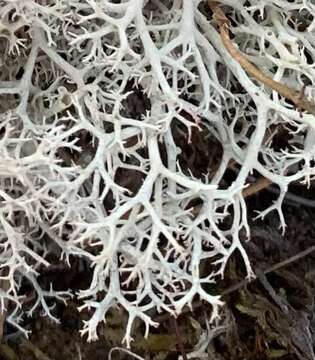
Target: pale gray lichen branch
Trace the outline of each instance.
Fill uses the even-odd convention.
[[[240,236],[242,230],[250,237],[246,205],[242,192],[254,170],[280,187],[279,199],[259,215],[264,216],[274,209],[278,212],[283,230],[286,222],[280,205],[291,181],[311,182],[314,178],[315,122],[314,116],[295,108],[276,92],[253,79],[226,49],[205,2],[198,0],[128,0],[118,3],[106,0],[0,0],[0,254],[1,280],[9,285],[0,294],[1,306],[9,302],[16,307],[7,319],[19,328],[24,305],[20,292],[25,281],[34,289],[35,296],[31,314],[39,306],[50,318],[55,319],[46,299],[66,300],[71,292],[41,288],[37,275],[50,266],[48,255],[59,254],[60,260],[70,265],[70,256],[83,258],[93,270],[89,287],[80,291],[79,297],[83,302],[81,309],[91,309],[91,318],[84,322],[82,332],[91,340],[97,339],[97,326],[105,320],[107,312],[119,304],[129,315],[124,341],[129,347],[133,321],[138,317],[146,324],[146,335],[150,326],[158,325],[151,318],[155,310],[177,315],[198,296],[212,305],[214,319],[222,305],[220,294],[210,295],[205,289],[223,276],[229,258],[239,249],[250,278],[254,274]],[[234,21],[230,29],[235,46],[266,75],[299,91],[305,84],[305,97],[314,102],[315,73],[313,67],[315,55],[314,6],[310,0],[297,0],[293,3],[277,0],[220,0],[220,5]],[[189,168],[183,168],[180,161],[181,151],[175,131],[184,133],[187,147],[193,139],[193,133],[202,129],[220,144],[222,152],[217,165],[198,179]],[[225,184],[225,175],[231,161],[239,171],[234,182]],[[285,147],[279,149],[273,144],[280,128],[286,131]],[[214,147],[207,149],[210,158],[217,151]]]

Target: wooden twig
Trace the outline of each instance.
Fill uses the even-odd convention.
[[[304,91],[297,91],[281,83],[276,81],[264,74],[241,53],[235,46],[233,42],[230,38],[229,32],[230,22],[222,10],[218,1],[208,0],[208,4],[213,13],[213,17],[220,30],[220,36],[225,47],[229,53],[242,67],[249,74],[258,81],[276,91],[282,96],[292,101],[297,109],[302,109],[315,116],[315,104],[305,98]]]
[[[300,260],[315,251],[315,244],[307,249],[304,250],[284,260],[274,264],[268,267],[260,273],[264,274],[262,275],[266,275],[274,272],[299,260]],[[224,297],[242,288],[255,280],[251,279],[245,279],[229,287],[221,292],[221,296]],[[160,322],[165,321],[169,316],[169,314],[163,314],[155,316],[154,320]],[[194,311],[201,307],[204,303],[199,300],[192,303],[192,310]],[[191,308],[185,307],[182,311],[181,316],[185,313],[191,312]]]
[[[254,183],[245,188],[242,193],[244,197],[245,198],[249,197],[265,189],[270,185],[272,184],[272,181],[266,178],[262,177],[263,178],[260,178]]]

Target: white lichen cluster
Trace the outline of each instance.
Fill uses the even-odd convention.
[[[155,310],[177,314],[197,296],[213,306],[213,317],[217,316],[222,300],[207,291],[207,285],[222,277],[228,260],[237,249],[241,253],[249,277],[254,273],[240,239],[241,231],[250,236],[245,202],[242,192],[249,174],[255,173],[270,180],[280,188],[280,197],[261,216],[273,210],[278,212],[283,230],[286,226],[280,205],[291,181],[310,182],[314,178],[315,116],[296,109],[276,92],[252,79],[237,61],[233,59],[223,44],[206,2],[197,0],[0,0],[0,225],[1,309],[10,309],[6,320],[21,328],[19,321],[25,307],[29,315],[38,307],[52,319],[51,298],[65,300],[72,289],[59,292],[41,287],[38,278],[43,269],[50,266],[50,255],[60,253],[60,262],[70,263],[70,258],[77,257],[89,264],[93,273],[90,285],[76,294],[92,315],[81,330],[90,340],[97,339],[97,325],[106,319],[107,311],[119,304],[129,315],[124,341],[129,346],[133,321],[139,317],[148,328],[156,325],[151,317]],[[315,6],[312,0],[219,0],[231,23],[231,36],[236,47],[265,74],[298,91],[305,85],[304,97],[314,99],[315,73]],[[185,129],[187,144],[191,141],[191,130],[204,128],[221,145],[222,153],[214,173],[197,178],[179,164],[180,149],[174,136],[175,125]],[[137,90],[148,104],[135,115],[130,109],[136,104],[133,95]],[[33,307],[21,294],[24,285],[33,289]],[[230,163],[238,173],[229,184],[223,181]],[[285,146],[276,147],[273,140],[280,130],[284,131]],[[136,189],[127,188],[134,180]],[[209,156],[217,150],[209,148]]]

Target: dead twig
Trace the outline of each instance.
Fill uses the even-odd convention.
[[[260,178],[254,183],[245,188],[242,193],[244,197],[245,198],[249,197],[265,189],[273,183],[272,181],[266,178],[262,177],[263,178]]]
[[[315,244],[307,249],[304,250],[284,260],[272,265],[261,272],[261,274],[266,275],[270,273],[274,272],[299,260],[305,257],[315,251]],[[246,285],[255,280],[251,279],[244,279],[238,283],[229,287],[221,292],[222,297],[226,296],[242,288]],[[162,314],[157,316],[154,320],[159,322],[165,321],[170,314]],[[192,307],[193,311],[201,307],[204,303],[200,301],[192,302]],[[183,310],[181,314],[183,314],[191,311],[191,309],[186,307]]]
[[[292,101],[296,108],[307,111],[309,113],[315,115],[315,104],[305,98],[304,93],[305,88],[300,91],[297,91],[281,83],[274,80],[260,71],[256,66],[246,59],[246,58],[235,46],[233,42],[230,38],[229,32],[230,22],[222,10],[218,1],[208,0],[208,4],[213,13],[213,17],[220,30],[220,35],[223,43],[228,52],[242,67],[249,74],[258,81],[276,91],[282,96]]]

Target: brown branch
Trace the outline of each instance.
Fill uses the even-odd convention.
[[[229,53],[242,67],[242,68],[254,78],[270,88],[278,92],[282,96],[293,102],[296,108],[304,110],[311,114],[315,115],[315,104],[304,97],[304,91],[297,91],[281,83],[274,80],[260,71],[256,66],[246,59],[246,58],[235,46],[233,42],[230,38],[229,31],[230,22],[220,7],[218,1],[208,0],[208,4],[213,13],[213,17],[220,30],[220,36],[225,47]]]
[[[249,197],[265,189],[270,185],[272,184],[272,181],[266,178],[262,177],[263,178],[260,178],[254,183],[245,188],[242,193],[244,197],[245,198]]]

